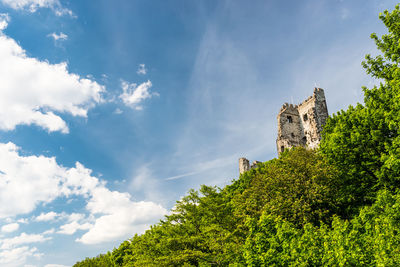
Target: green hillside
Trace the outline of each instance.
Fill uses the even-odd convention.
[[[368,74],[380,80],[380,85],[372,88],[364,88],[364,105],[351,106],[330,117],[325,126],[320,147],[317,151],[298,148],[283,152],[280,157],[261,164],[257,168],[244,173],[230,185],[223,188],[204,186],[198,191],[192,190],[176,204],[170,215],[141,235],[136,235],[111,252],[76,263],[74,267],[93,266],[390,266],[400,266],[400,66],[400,7],[396,6],[392,12],[385,11],[380,17],[389,32],[381,37],[371,34],[382,54],[375,57],[368,55],[362,64]]]

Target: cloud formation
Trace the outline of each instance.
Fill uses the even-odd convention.
[[[102,100],[101,93],[106,89],[93,80],[68,72],[67,63],[51,64],[46,61],[41,61],[27,56],[25,51],[17,42],[0,31],[0,79],[2,82],[2,89],[0,92],[0,130],[13,130],[18,125],[37,125],[50,132],[59,131],[63,133],[68,133],[69,131],[67,124],[57,113],[68,113],[74,116],[86,117],[89,109]],[[6,28],[9,20],[7,15],[2,14],[0,17],[0,30]]]
[[[34,243],[41,243],[51,239],[51,237],[47,237],[42,234],[31,234],[21,233],[21,234],[12,238],[8,238],[0,240],[1,245],[1,249],[4,250],[11,249],[17,247],[18,245]]]
[[[3,29],[7,28],[8,24],[10,20],[10,18],[8,14],[0,14],[0,31],[5,30]]]
[[[39,222],[50,222],[65,218],[68,222],[61,226],[57,233],[70,235],[80,231],[86,231],[77,241],[86,244],[96,244],[116,240],[120,238],[125,238],[136,232],[140,232],[167,213],[166,209],[155,203],[147,201],[133,202],[130,194],[109,190],[103,181],[91,175],[92,171],[77,162],[74,168],[68,168],[58,165],[54,157],[36,156],[20,156],[20,149],[14,143],[0,144],[0,203],[9,203],[0,207],[0,218],[4,219],[32,212],[39,206],[45,206],[59,197],[64,197],[68,198],[80,196],[85,200],[87,214],[75,213],[71,214],[59,213],[52,211],[42,213],[32,220]],[[20,236],[6,239],[0,239],[1,249],[11,250],[19,245],[50,240],[45,236],[21,234]],[[1,230],[11,232],[15,226],[6,226]],[[48,233],[53,233],[54,229]]]
[[[137,74],[142,75],[143,75],[147,74],[147,70],[145,66],[145,64],[139,64],[139,67],[137,71]]]
[[[92,226],[92,224],[88,223],[80,224],[76,221],[73,221],[73,222],[62,225],[57,233],[68,235],[72,235],[73,234],[77,231],[80,230],[89,230]]]
[[[42,213],[34,219],[35,221],[39,222],[52,221],[59,216],[56,212],[51,211],[51,212],[46,213]]]
[[[68,15],[73,16],[73,12],[70,10],[62,7],[61,3],[57,0],[1,0],[2,3],[16,10],[27,10],[33,13],[37,11],[38,9],[43,8],[49,8],[53,10],[57,16]]]
[[[13,232],[19,229],[19,224],[17,223],[11,223],[6,225],[5,225],[1,227],[1,231],[7,233]]]
[[[38,251],[36,247],[31,248],[27,246],[24,246],[20,247],[14,248],[7,250],[1,250],[0,253],[0,262],[1,266],[14,267],[18,267],[23,266],[26,261],[28,257],[34,257],[39,258],[43,255],[38,252]]]
[[[58,34],[54,32],[48,35],[48,37],[50,37],[54,39],[55,41],[62,40],[60,41],[65,40],[69,39],[68,38],[68,35],[65,34],[61,32]]]
[[[154,96],[158,96],[159,94],[155,92],[151,93],[149,89],[153,86],[150,80],[139,85],[135,83],[129,83],[125,81],[122,81],[121,85],[123,92],[119,97],[120,97],[125,105],[137,110],[141,110],[144,108],[141,104],[144,100],[148,99]]]

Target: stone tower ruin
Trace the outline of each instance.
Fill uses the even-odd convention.
[[[286,149],[299,146],[310,148],[312,149],[318,147],[321,137],[322,128],[328,117],[328,113],[324,90],[321,88],[314,88],[314,94],[298,105],[296,105],[285,103],[282,107],[277,117],[278,123],[278,136],[276,141],[278,154],[282,153]],[[249,160],[245,158],[239,158],[239,170],[240,174],[257,167],[260,162],[255,160],[250,166]]]
[[[241,157],[243,158],[239,158],[239,173],[241,174],[251,169],[257,168],[257,165],[262,162],[258,161],[253,161],[251,165],[250,164],[249,160],[247,158]]]
[[[245,172],[249,170],[250,168],[249,160],[247,158],[241,157],[243,158],[239,158],[239,172],[240,174]]]
[[[314,88],[314,94],[300,104],[296,105],[285,103],[282,107],[277,117],[278,123],[278,136],[276,141],[278,154],[279,154],[288,148],[299,146],[310,148],[312,149],[318,147],[321,137],[322,128],[328,116],[328,111],[324,91],[320,88]]]

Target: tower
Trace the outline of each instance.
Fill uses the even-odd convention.
[[[250,168],[249,160],[243,157],[239,159],[239,173],[241,174],[249,170]]]
[[[284,149],[299,146],[310,148],[314,148],[318,147],[321,137],[322,128],[328,117],[328,113],[325,96],[324,92],[322,88],[314,88],[314,94],[298,105],[294,105],[286,103],[283,105],[278,115],[278,136],[276,141],[278,154],[284,151]]]

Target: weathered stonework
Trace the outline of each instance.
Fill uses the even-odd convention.
[[[323,89],[315,87],[313,95],[298,105],[294,105],[285,103],[282,107],[278,115],[278,127],[277,150],[279,155],[285,149],[297,146],[300,146],[310,148],[314,148],[318,147],[321,137],[322,128],[328,116],[326,101]]]
[[[243,157],[239,159],[239,173],[241,174],[251,169],[257,168],[259,166],[257,165],[261,163],[260,161],[253,161],[251,165],[248,159]]]
[[[276,141],[278,154],[282,153],[285,149],[300,146],[312,149],[318,147],[321,137],[322,128],[328,117],[328,113],[326,101],[323,89],[319,88],[314,88],[314,94],[300,104],[296,105],[285,103],[282,107],[277,117],[278,123],[278,136]],[[257,167],[260,162],[255,160],[250,166],[249,160],[245,158],[239,158],[239,170],[240,174]]]
[[[241,174],[249,170],[250,168],[249,160],[243,157],[239,159],[239,173]]]

